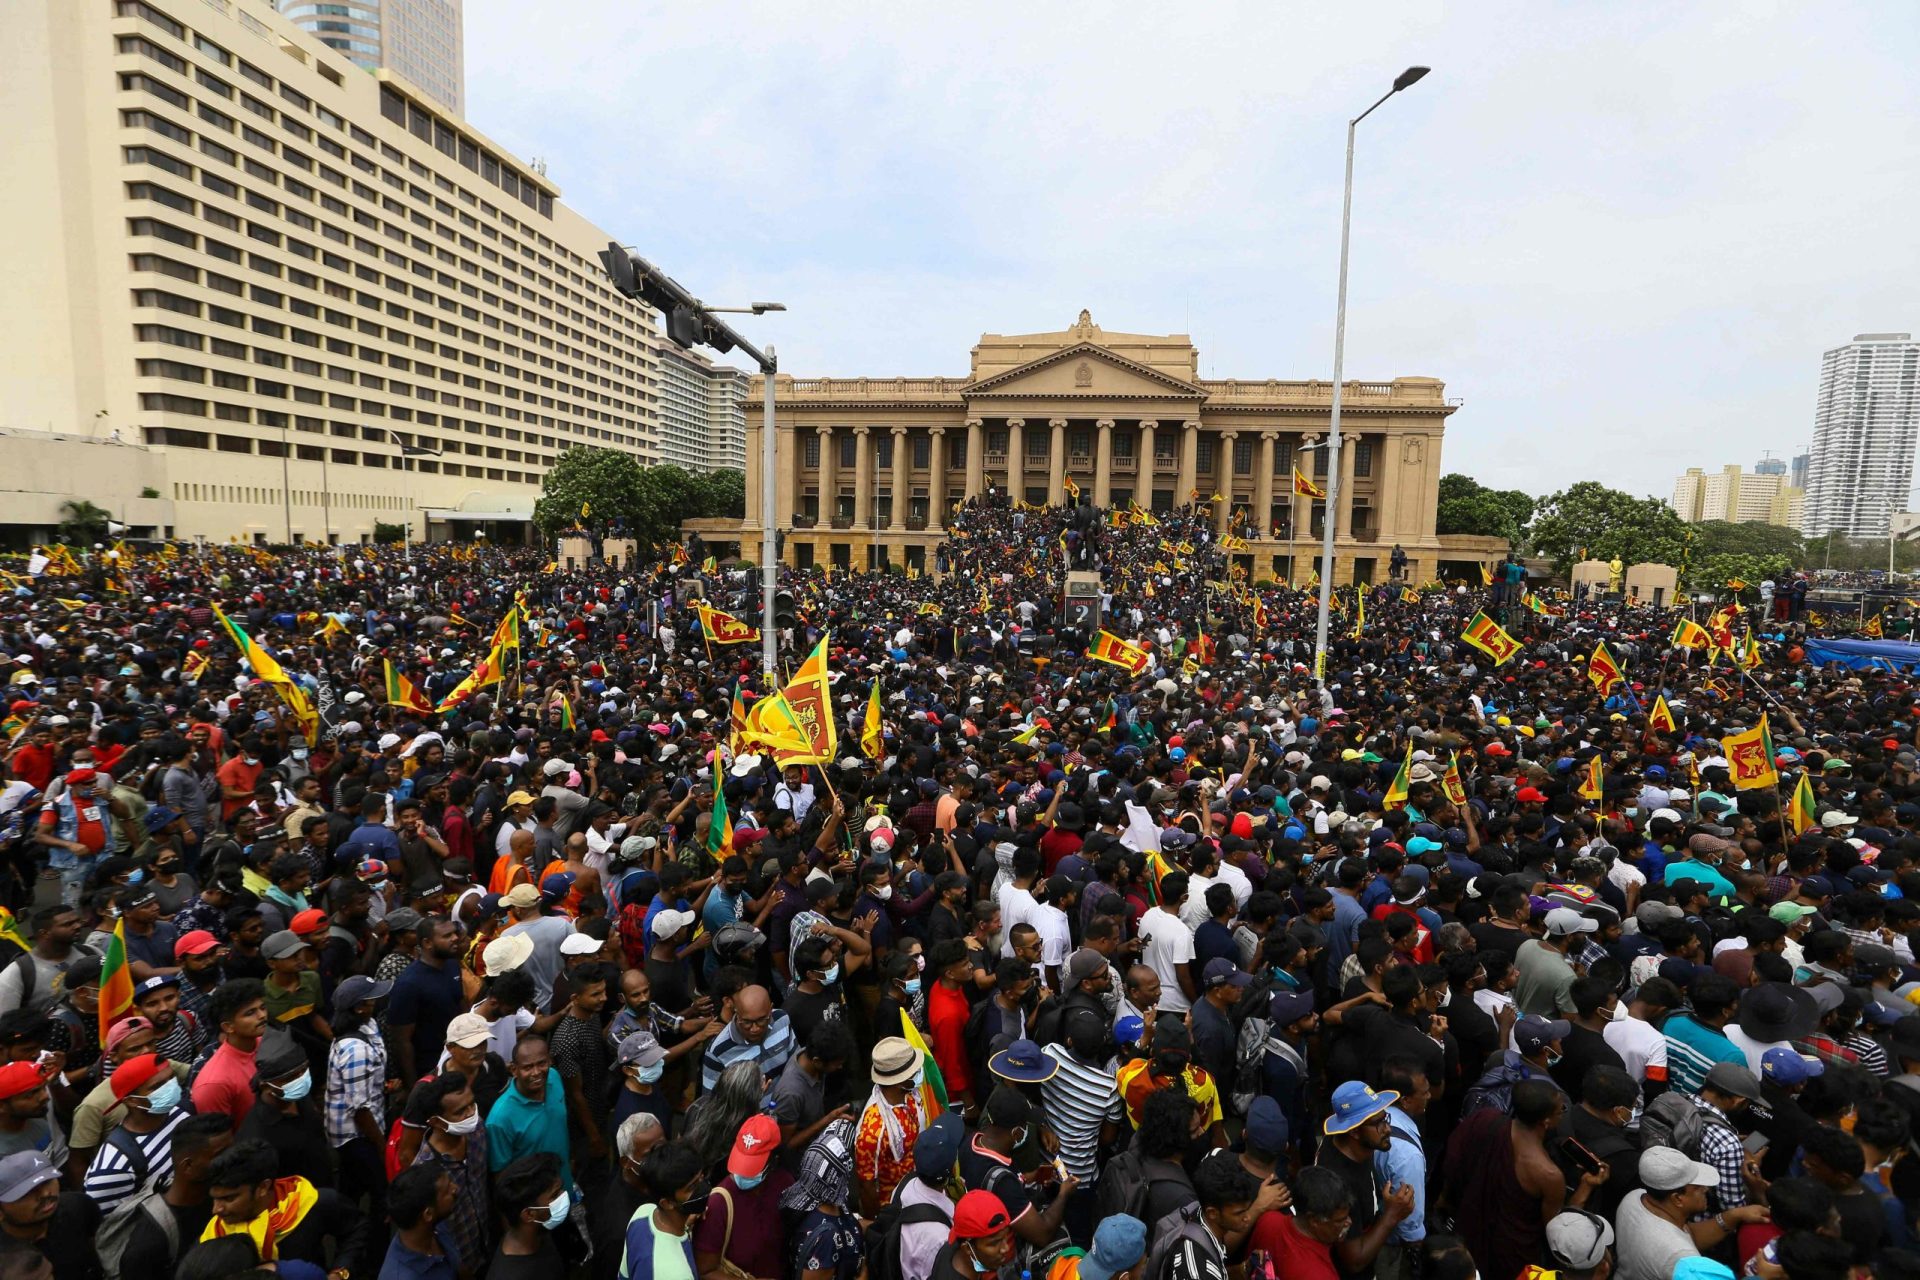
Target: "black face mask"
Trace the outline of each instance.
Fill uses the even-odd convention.
[[[712,1190],[710,1185],[703,1183],[696,1186],[692,1193],[682,1200],[677,1207],[682,1216],[694,1216],[703,1212]]]

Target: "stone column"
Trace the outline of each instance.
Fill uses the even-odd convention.
[[[745,448],[744,471],[746,523],[750,527],[757,527],[764,521],[766,513],[760,509],[761,496],[763,487],[760,474],[761,438],[760,415],[749,413],[745,436]]]
[[[1294,492],[1291,473],[1288,478],[1290,546],[1295,561],[1289,578],[1296,587],[1305,581],[1307,575],[1299,572],[1298,558],[1304,553],[1311,561],[1315,553],[1313,549],[1317,544],[1311,541],[1312,530],[1310,517],[1312,500]],[[1296,452],[1293,456],[1294,465],[1299,465],[1302,459],[1308,459],[1307,465],[1301,468],[1304,474],[1311,476],[1311,453]],[[1300,447],[1311,446],[1319,441],[1318,434],[1308,433],[1300,438]]]
[[[794,427],[789,424],[776,427],[776,529],[791,529],[795,496],[799,490],[797,482],[798,460]]]
[[[966,437],[965,482],[965,496],[969,499],[979,498],[984,491],[985,484],[984,471],[984,434],[982,419],[967,419],[965,423]]]
[[[893,449],[892,502],[890,527],[902,532],[906,527],[908,497],[910,492],[910,458],[908,453],[907,426],[893,426],[891,430]]]
[[[1112,463],[1112,436],[1114,421],[1110,419],[1096,420],[1096,446],[1094,484],[1094,501],[1096,506],[1103,509],[1111,506],[1111,492],[1110,475]]]
[[[1189,502],[1196,485],[1198,435],[1200,424],[1197,420],[1187,420],[1182,423],[1181,449],[1175,506]]]
[[[1378,469],[1379,513],[1378,526],[1380,539],[1390,547],[1393,543],[1406,541],[1402,534],[1399,511],[1401,459],[1395,451],[1400,439],[1389,432],[1378,436],[1375,458]]]
[[[1217,536],[1224,536],[1228,533],[1230,516],[1234,503],[1234,449],[1237,438],[1237,431],[1225,431],[1220,433],[1220,441],[1216,457],[1216,475],[1221,502],[1216,504],[1215,521]]]
[[[1008,430],[1007,485],[1009,502],[1024,501],[1024,432],[1025,420],[1020,418],[1008,418],[1007,423]]]
[[[1065,501],[1064,483],[1067,469],[1067,460],[1065,446],[1065,431],[1068,421],[1063,418],[1052,418],[1048,424],[1051,429],[1049,463],[1048,504],[1058,506]]]
[[[860,529],[872,528],[872,497],[873,493],[872,472],[872,442],[870,428],[865,425],[853,428],[856,444],[855,487],[853,527]]]
[[[1138,502],[1142,510],[1151,511],[1155,471],[1156,429],[1158,425],[1157,420],[1141,420],[1138,425],[1138,439],[1136,447],[1138,458],[1139,478],[1137,482],[1139,490]]]
[[[818,489],[820,496],[821,527],[830,528],[837,506],[837,459],[834,454],[835,441],[832,426],[819,426],[815,428],[819,443]]]
[[[937,425],[930,428],[929,471],[929,498],[927,528],[931,530],[945,528],[949,514],[947,505],[946,486],[945,426]]]
[[[1275,451],[1277,432],[1263,430],[1260,434],[1256,465],[1256,480],[1254,501],[1256,510],[1255,522],[1259,538],[1272,538],[1271,523]]]
[[[1336,541],[1345,541],[1351,539],[1354,495],[1355,461],[1357,445],[1361,437],[1357,434],[1351,438],[1343,441],[1340,462],[1340,485],[1336,529]]]

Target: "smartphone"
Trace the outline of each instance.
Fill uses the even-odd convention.
[[[1560,1153],[1567,1163],[1582,1173],[1599,1173],[1602,1163],[1596,1155],[1574,1138],[1563,1138],[1559,1145]]]
[[[1756,1132],[1749,1135],[1744,1142],[1744,1149],[1749,1155],[1756,1154],[1766,1149],[1770,1144],[1770,1137],[1763,1132]]]

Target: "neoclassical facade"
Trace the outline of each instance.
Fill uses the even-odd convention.
[[[1188,336],[1107,333],[1084,312],[1063,332],[984,336],[973,349],[969,377],[775,378],[777,528],[786,532],[785,563],[927,568],[955,504],[982,495],[1053,505],[1067,500],[1069,480],[1097,505],[1168,510],[1191,502],[1210,503],[1217,530],[1247,532],[1253,576],[1302,581],[1317,555],[1327,503],[1293,493],[1294,466],[1325,487],[1332,386],[1324,381],[1201,379],[1196,349]],[[1348,382],[1343,394],[1342,480],[1335,514],[1335,582],[1383,580],[1393,545],[1404,548],[1415,580],[1436,575],[1442,563],[1486,558],[1482,546],[1445,547],[1434,534],[1442,438],[1452,404],[1437,379]],[[740,531],[743,555],[756,559],[760,526],[760,414],[750,407],[746,443],[747,517]],[[763,392],[757,377],[744,399],[757,407]]]

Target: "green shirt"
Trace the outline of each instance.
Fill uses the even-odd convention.
[[[306,970],[301,973],[298,987],[292,990],[283,989],[271,976],[264,982],[266,1012],[273,1023],[283,1027],[303,1020],[319,1010],[322,992],[321,979],[315,971]]]

